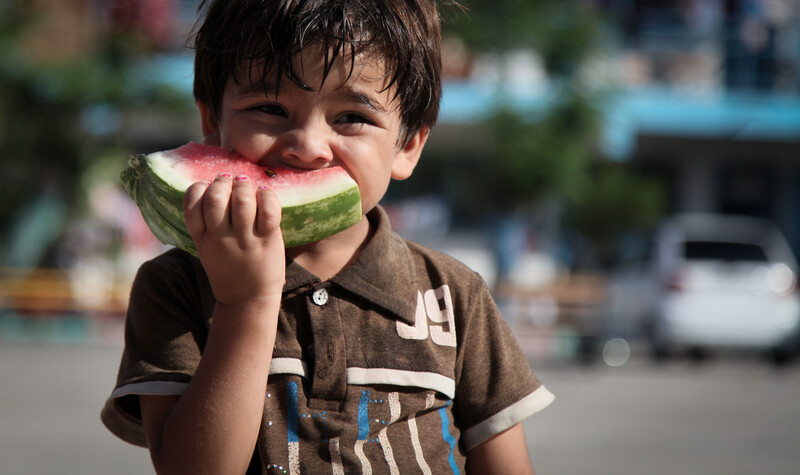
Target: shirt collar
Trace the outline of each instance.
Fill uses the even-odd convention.
[[[366,216],[375,232],[354,262],[332,278],[330,282],[378,306],[388,312],[387,316],[397,318],[405,323],[413,325],[417,298],[417,280],[412,255],[404,239],[392,231],[388,217],[383,209],[378,206],[369,212]],[[293,261],[287,263],[285,292],[309,285],[320,284],[318,278]]]

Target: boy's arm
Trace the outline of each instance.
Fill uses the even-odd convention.
[[[275,339],[285,268],[283,243],[280,232],[280,204],[276,195],[269,190],[253,188],[249,180],[221,176],[211,184],[194,184],[187,191],[184,206],[187,225],[207,274],[217,302],[202,358],[188,387],[180,397],[140,396],[143,425],[154,466],[159,473],[242,473],[246,470],[255,446],[262,415],[269,367]]]
[[[528,454],[527,445],[522,423],[518,423],[510,428],[494,436],[471,449],[467,452],[466,471],[471,474],[489,474],[533,475],[533,469]]]

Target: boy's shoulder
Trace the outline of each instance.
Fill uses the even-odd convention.
[[[205,303],[208,295],[212,295],[208,278],[199,259],[188,252],[176,248],[172,248],[144,262],[139,266],[132,284],[131,295],[132,300],[145,296],[149,298],[155,296],[196,295]]]
[[[158,255],[142,263],[139,269],[139,273],[153,274],[157,275],[172,276],[179,274],[196,274],[198,270],[202,270],[202,265],[199,259],[186,251],[176,248],[171,248]]]

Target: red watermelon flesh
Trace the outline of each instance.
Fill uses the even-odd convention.
[[[191,142],[171,151],[155,153],[169,155],[169,163],[173,170],[170,176],[180,177],[181,181],[173,184],[184,190],[193,183],[201,181],[213,181],[215,177],[222,173],[228,173],[233,176],[245,175],[254,181],[256,186],[265,185],[276,191],[284,207],[317,200],[328,196],[330,188],[334,184],[350,182],[350,177],[342,167],[334,167],[302,172],[279,168],[262,167],[243,158],[238,154],[222,147],[208,146]]]
[[[246,175],[258,186],[267,185],[277,193],[282,205],[281,229],[287,247],[313,242],[352,226],[362,218],[360,196],[356,183],[342,167],[334,167],[305,171],[261,167],[224,148],[190,143],[176,149],[132,157],[129,166],[121,176],[127,190],[136,203],[151,230],[161,241],[195,253],[194,245],[186,229],[182,209],[183,194],[190,185],[200,181],[213,181],[219,174]]]

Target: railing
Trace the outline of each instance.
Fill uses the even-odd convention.
[[[792,42],[800,30],[800,25],[791,23],[778,28],[767,25],[748,29],[743,20],[718,23],[714,32],[698,35],[682,24],[676,23],[642,23],[631,39],[633,50],[639,52],[652,63],[653,82],[679,86],[685,81],[711,84],[729,91],[790,94],[798,94],[800,87],[800,47]]]

